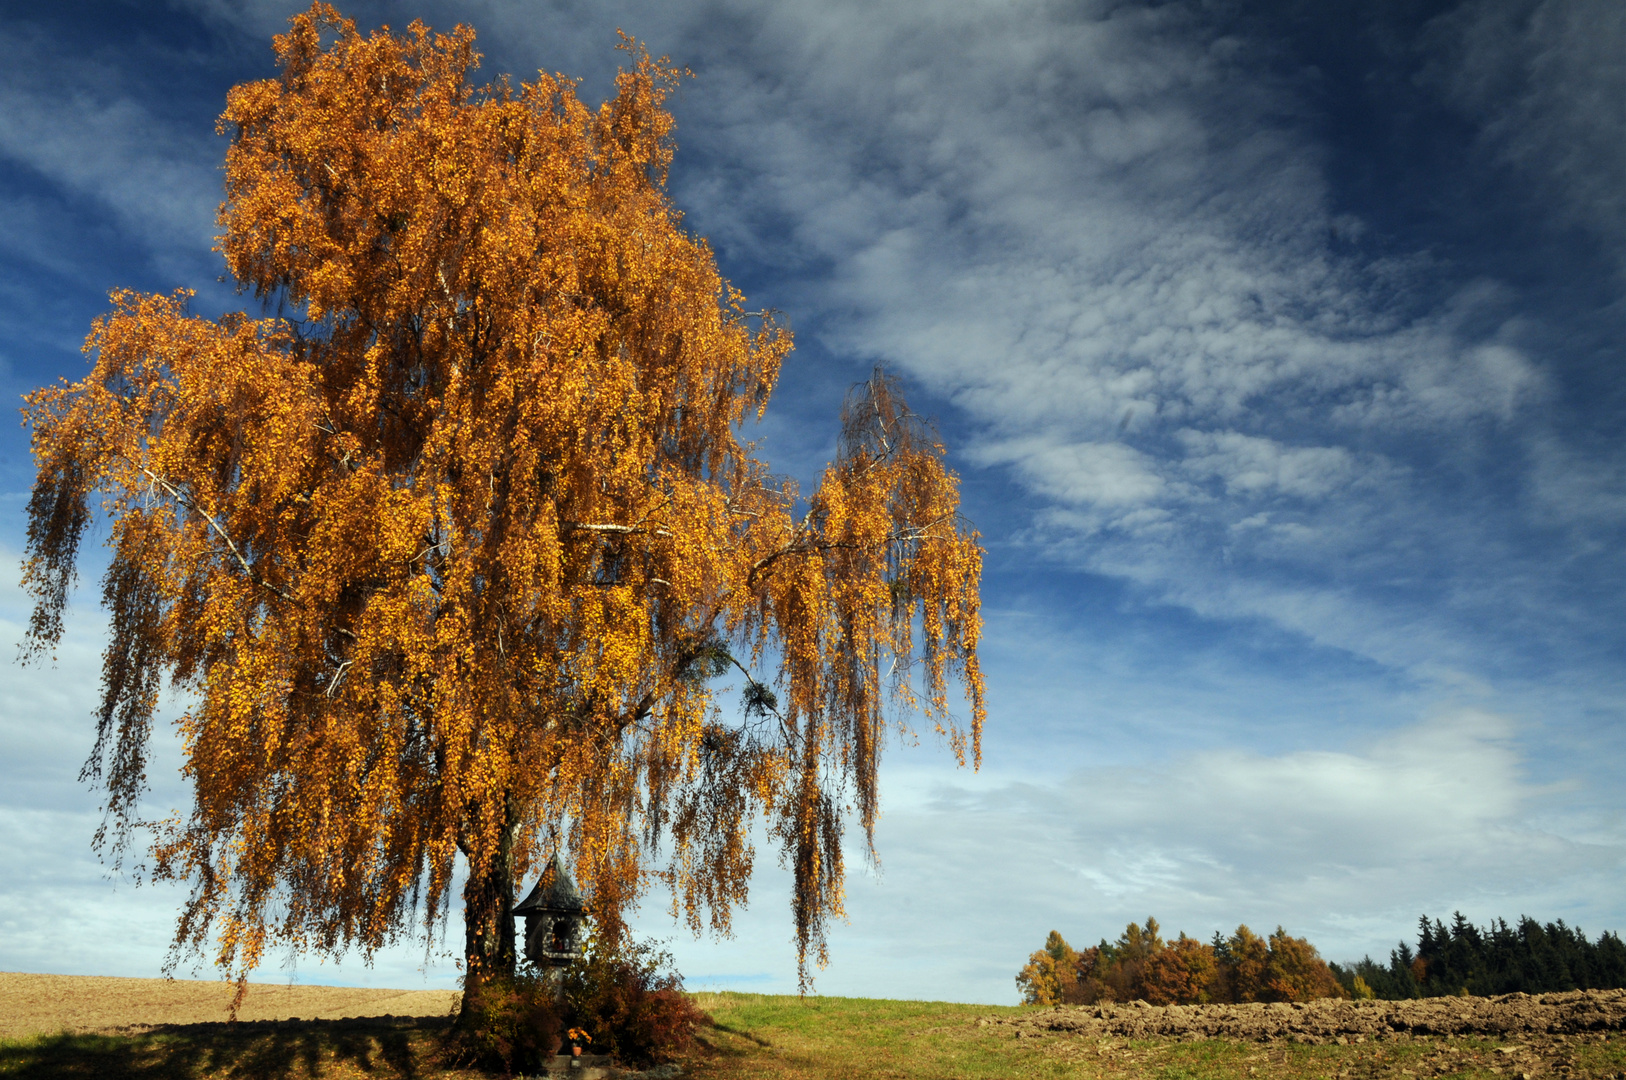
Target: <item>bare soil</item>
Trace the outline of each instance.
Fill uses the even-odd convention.
[[[146,979],[9,973],[0,972],[0,1038],[15,1038],[39,1034],[128,1031],[162,1025],[217,1023],[227,1020],[234,986],[223,981]],[[252,983],[237,1018],[243,1021],[329,1020],[376,1017],[448,1017],[458,996],[455,991],[372,989],[261,983]]]
[[[1477,1036],[1513,1040],[1626,1031],[1626,990],[1593,990],[1539,995],[1511,994],[1488,998],[1435,998],[1405,1002],[1325,1000],[1288,1004],[1153,1006],[1142,1003],[1066,1007],[978,1018],[978,1026],[1002,1025],[1012,1029],[1015,1038],[1055,1035],[1103,1038],[1228,1039],[1245,1041],[1347,1044],[1389,1039],[1434,1036]]]

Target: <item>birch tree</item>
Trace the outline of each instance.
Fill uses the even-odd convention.
[[[82,536],[102,518],[112,555],[101,588],[111,621],[89,776],[106,786],[105,842],[117,857],[139,832],[150,729],[166,678],[189,704],[178,723],[193,800],[189,814],[152,827],[150,869],[191,885],[171,956],[204,950],[242,982],[270,947],[369,954],[401,935],[433,930],[452,902],[455,856],[463,856],[466,987],[513,969],[515,881],[559,848],[567,852],[605,934],[651,886],[665,886],[689,928],[726,932],[752,875],[752,823],[763,819],[795,881],[792,912],[801,976],[826,959],[825,926],[843,913],[843,831],[855,822],[873,852],[878,764],[889,731],[911,723],[939,731],[960,763],[980,758],[979,551],[939,441],[880,376],[851,393],[842,415],[838,453],[808,493],[773,475],[739,433],[765,410],[792,337],[720,277],[707,242],[686,232],[665,188],[674,124],[664,102],[680,73],[632,44],[612,100],[589,110],[563,76],[478,84],[472,30],[363,33],[320,2],[274,39],[280,74],[233,88],[218,127],[229,139],[218,245],[232,282],[262,302],[263,317],[194,315],[188,297],[117,292],[85,342],[91,373],[25,399],[36,463],[23,579],[36,603],[24,651],[47,653],[60,636]]]

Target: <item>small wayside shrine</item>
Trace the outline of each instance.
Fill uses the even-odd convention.
[[[527,897],[512,909],[512,916],[524,918],[524,956],[544,971],[561,969],[582,956],[581,927],[584,916],[584,902],[564,866],[560,856],[556,851],[550,864]]]
[[[584,902],[557,851],[531,892],[510,910],[513,917],[524,917],[524,956],[541,970],[557,1001],[562,998],[564,968],[582,957],[582,925],[585,914]],[[579,1043],[571,1055],[557,1054],[546,1067],[547,1076],[568,1076],[576,1080],[602,1080],[618,1073],[608,1055],[583,1054]]]

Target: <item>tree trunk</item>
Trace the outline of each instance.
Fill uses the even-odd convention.
[[[476,874],[472,868],[463,892],[465,912],[465,973],[459,1025],[465,1027],[474,1022],[473,1006],[487,982],[513,977],[516,962],[514,917],[509,913],[514,903],[513,866],[513,848],[516,826],[511,809],[506,815],[498,851],[483,873]]]

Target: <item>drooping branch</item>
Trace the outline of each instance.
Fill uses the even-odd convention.
[[[266,580],[255,571],[231,536],[214,516],[201,508],[197,503],[166,478],[138,463],[132,463],[151,481],[161,487],[181,505],[201,517],[222,540],[230,553],[241,567],[251,582],[272,592],[284,600],[292,602],[294,598],[280,587]]]
[[[747,578],[747,585],[754,585],[760,575],[781,559],[789,556],[820,555],[833,551],[847,550],[880,549],[896,543],[914,543],[934,538],[929,531],[932,527],[952,518],[952,514],[945,514],[923,526],[889,534],[869,544],[847,541],[838,541],[799,539],[757,560],[753,564]]]

